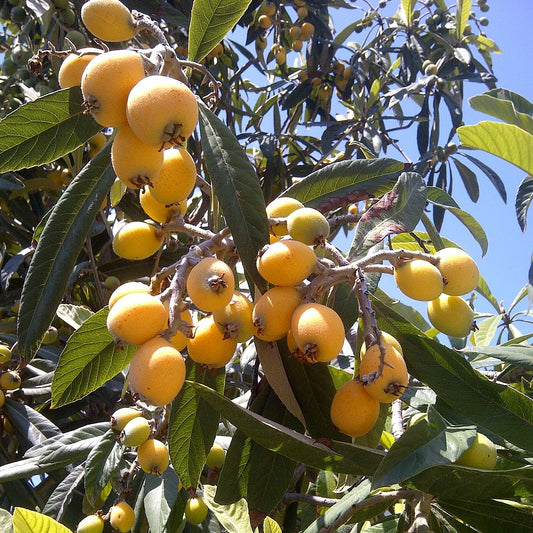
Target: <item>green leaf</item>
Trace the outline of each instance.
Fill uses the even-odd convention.
[[[419,173],[407,172],[401,174],[394,188],[383,196],[367,210],[357,225],[355,234],[348,257],[352,258],[362,254],[371,247],[380,242],[389,235],[413,231],[422,217],[426,203],[426,185]]]
[[[414,9],[416,2],[416,0],[401,0],[401,4],[404,14],[407,25],[410,25],[412,21]]]
[[[144,508],[150,531],[159,532],[164,532],[173,507],[178,497],[179,479],[172,467],[168,467],[160,476],[154,475],[149,475],[145,476],[144,485]]]
[[[517,504],[513,502],[503,502],[491,500],[485,501],[466,501],[462,499],[453,498],[455,499],[439,499],[438,505],[446,511],[454,515],[480,531],[489,531],[492,533],[507,533],[511,531],[514,533],[520,533],[533,532],[533,508],[529,506]]]
[[[220,417],[218,409],[206,401],[190,383],[195,382],[199,383],[222,394],[224,390],[225,376],[224,369],[213,370],[195,363],[188,357],[187,362],[187,381],[178,395],[173,401],[169,424],[168,437],[170,456],[174,467],[185,488],[197,486],[208,453],[215,439]]]
[[[533,370],[533,346],[515,345],[517,346],[471,346],[465,348],[460,352],[464,353],[470,357],[492,357],[513,365],[526,368],[524,369]]]
[[[465,165],[460,161],[454,158],[452,158],[455,165],[460,175],[466,190],[470,198],[473,202],[477,202],[479,198],[479,187],[476,175],[470,168]]]
[[[84,476],[84,464],[82,463],[75,467],[56,487],[53,492],[49,497],[43,509],[43,514],[50,516],[57,520],[61,520],[65,513],[73,497],[78,490],[78,487],[83,480]]]
[[[254,169],[237,139],[221,120],[204,106],[200,104],[200,128],[206,166],[219,203],[231,232],[245,271],[260,289],[266,285],[256,269],[256,257],[258,252],[269,240],[269,229],[264,200],[258,178]]]
[[[86,307],[70,304],[60,304],[58,308],[56,313],[59,318],[76,330],[89,318],[94,314],[91,310]]]
[[[457,460],[473,441],[476,434],[476,426],[464,427],[446,427],[442,420],[436,420],[434,416],[432,420],[423,419],[409,428],[393,445],[378,468],[372,482],[372,488],[374,489],[400,483],[431,467],[441,464],[448,464]]]
[[[513,124],[533,135],[533,104],[520,95],[511,91],[502,88],[498,88],[469,98],[469,103],[474,110],[493,116],[508,124]]]
[[[488,239],[481,225],[468,213],[460,209],[456,203],[447,192],[437,187],[427,187],[427,198],[430,203],[447,210],[459,219],[470,232],[480,246],[484,256],[487,251],[488,247]]]
[[[457,130],[461,143],[465,146],[482,150],[499,157],[511,163],[525,171],[529,175],[533,175],[533,135],[512,124],[505,124],[489,121],[483,121],[475,125],[461,126]]]
[[[4,533],[14,533],[13,530],[13,520],[11,515],[8,511],[4,509],[0,509],[0,530]]]
[[[21,106],[0,121],[0,172],[12,171],[47,164],[71,152],[83,144],[91,137],[101,130],[101,126],[95,122],[90,114],[85,114],[82,105],[83,98],[79,87],[56,91]]]
[[[247,9],[251,0],[194,0],[192,10],[189,30],[188,57],[189,60],[199,62],[214,48],[235,25],[240,19]]]
[[[49,517],[37,512],[18,507],[14,509],[13,520],[14,533],[72,533],[69,529]]]
[[[129,363],[137,347],[131,346],[117,347],[113,338],[107,329],[106,322],[108,311],[107,306],[89,317],[78,330],[71,335],[60,357],[52,383],[52,407],[56,408],[78,400],[94,391],[121,372]]]
[[[463,35],[465,27],[468,22],[472,1],[470,0],[458,0],[457,4],[456,13],[456,37],[460,40]]]
[[[517,190],[515,201],[515,209],[518,222],[522,231],[526,231],[528,209],[533,201],[533,176],[527,176],[520,184]]]
[[[95,217],[115,177],[110,161],[109,146],[97,155],[75,178],[57,202],[46,224],[32,259],[23,288],[17,328],[21,355],[28,359],[32,358],[55,315],[56,310],[63,297],[68,281]]]
[[[345,473],[362,474],[372,474],[383,457],[383,452],[336,441],[332,441],[329,448],[316,440],[289,429],[267,419],[262,416],[242,408],[223,396],[199,383],[190,384],[214,407],[228,420],[260,445],[291,459],[322,469]]]
[[[216,487],[211,485],[203,485],[203,494],[204,500],[209,509],[214,513],[217,519],[228,533],[252,533],[248,511],[247,501],[243,498],[232,504],[227,505],[223,505],[215,501],[215,497]]]
[[[391,190],[398,177],[398,173],[404,169],[404,163],[388,158],[365,160],[343,161],[330,164],[312,173],[297,183],[285,190],[281,195],[297,199],[309,207],[313,207],[323,211],[334,209],[341,205],[346,205],[375,196],[380,196]]]
[[[499,325],[502,320],[501,315],[497,314],[489,317],[481,321],[476,321],[477,329],[473,333],[474,340],[473,343],[477,346],[485,346],[490,344],[494,338],[497,331]]]
[[[509,386],[498,383],[491,382],[475,371],[469,363],[455,351],[424,335],[394,311],[374,297],[372,303],[384,329],[396,337],[404,349],[404,355],[410,374],[429,386],[453,409],[476,424],[487,429],[514,444],[526,450],[533,450],[533,400]]]

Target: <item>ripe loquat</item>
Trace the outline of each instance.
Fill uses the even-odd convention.
[[[296,356],[305,362],[329,362],[340,353],[344,342],[345,333],[344,326],[340,317],[333,309],[318,303],[306,303],[297,307],[292,316],[290,329],[297,348]]]
[[[314,251],[302,242],[291,239],[285,239],[274,243],[265,247],[260,252],[256,262],[257,269],[259,273],[265,280],[274,285],[285,286],[293,286],[299,284],[311,274],[315,268],[317,259]]]
[[[58,81],[60,88],[66,88],[81,85],[82,76],[89,62],[102,52],[102,50],[95,48],[83,48],[74,53],[69,54],[63,61],[59,69],[58,76]]]
[[[196,363],[214,368],[219,368],[225,366],[232,358],[238,343],[230,338],[224,338],[224,334],[220,330],[215,323],[212,315],[208,315],[199,321],[194,331],[194,337],[188,340],[188,351],[189,355]]]
[[[238,342],[245,342],[253,336],[255,332],[252,316],[254,305],[243,293],[236,291],[233,295],[231,300],[224,308],[213,310],[213,318],[217,326],[222,332],[225,338],[230,338]]]
[[[139,191],[139,201],[142,208],[146,215],[150,217],[153,220],[160,223],[165,223],[170,222],[179,212],[182,216],[186,214],[187,204],[186,200],[181,201],[168,206],[157,201],[152,194],[150,187],[145,187]]]
[[[312,24],[308,22],[304,22],[301,26],[301,34],[300,38],[302,41],[306,41],[310,39],[313,34],[315,29],[313,25],[314,24]]]
[[[12,352],[11,354],[11,349],[6,345],[0,344],[0,364],[2,364],[8,362],[11,358]]]
[[[323,214],[313,208],[303,207],[292,212],[287,218],[287,225],[288,231],[291,237],[308,245],[318,246],[324,243],[328,236],[330,230],[329,223]]]
[[[266,207],[266,213],[268,218],[287,218],[291,213],[297,209],[303,208],[304,206],[301,202],[293,198],[287,197],[278,197],[269,203]],[[287,223],[288,222],[284,221],[277,224],[272,225],[270,229],[273,234],[279,237],[288,234]]]
[[[198,120],[198,106],[195,96],[187,86],[174,78],[158,75],[153,75],[141,80],[130,92],[127,103],[127,117],[129,125],[140,139],[147,144],[160,148],[166,148],[173,145],[182,145],[194,131]]]
[[[257,22],[259,27],[265,29],[269,29],[272,25],[272,21],[270,17],[270,16],[264,14],[259,16]]]
[[[262,14],[263,14],[270,17],[274,15],[276,12],[276,4],[273,2],[267,0],[265,0],[261,6],[261,10]]]
[[[132,281],[134,282],[127,282],[123,284],[116,288],[110,296],[108,304],[110,310],[119,299],[124,296],[131,293],[143,293],[150,294],[150,287],[144,283],[138,282]]]
[[[114,139],[111,150],[111,160],[113,168],[117,176],[124,185],[131,188],[144,188],[147,184],[151,186],[159,174],[163,165],[164,156],[163,152],[152,146],[146,144],[139,139],[128,125],[124,124],[119,130]]]
[[[168,448],[164,443],[156,439],[148,439],[139,446],[137,450],[137,459],[142,470],[149,474],[161,475],[167,468],[170,461]]]
[[[368,395],[363,384],[353,379],[343,385],[336,393],[333,398],[330,409],[330,417],[334,425],[343,433],[355,437],[359,437],[369,432],[375,424],[379,416],[380,410],[380,402]]]
[[[189,195],[195,186],[197,173],[195,164],[193,159],[184,147],[176,147],[165,150],[163,154],[163,162],[160,171],[154,178],[152,182],[151,193],[155,200],[165,205],[170,205],[175,203],[184,201]]]
[[[170,339],[171,344],[179,351],[181,351],[185,349],[187,345],[187,338],[182,331],[178,330]],[[190,325],[192,331],[193,320],[190,311],[187,309],[180,313],[180,320]]]
[[[107,141],[107,138],[103,132],[99,132],[91,137],[88,142],[88,150],[90,159],[94,158],[102,149],[105,145]]]
[[[374,344],[369,347],[362,358],[359,370],[366,392],[381,403],[390,403],[401,396],[407,386],[408,380],[408,374],[405,362],[401,354],[391,344],[387,344],[383,339],[382,343],[385,350],[385,364],[383,365],[381,375],[374,380],[372,378],[379,369],[381,352],[378,344]]]
[[[129,50],[116,50],[103,53],[93,58],[84,70],[81,82],[81,86],[85,106],[99,124],[111,127],[120,126],[126,123],[126,103],[131,90],[145,75],[141,58],[136,52]]]
[[[477,287],[479,279],[479,271],[476,262],[465,252],[458,248],[450,247],[439,250],[434,255],[440,259],[437,266],[444,280],[444,285],[443,292],[450,295],[459,296],[471,292]]]
[[[166,327],[167,321],[167,313],[165,308],[159,299],[149,294],[140,292],[137,293],[133,292],[122,297],[114,304],[107,317],[107,327],[111,334],[117,339],[132,345],[139,345],[144,343],[159,333]]]
[[[118,42],[128,40],[134,37],[135,33],[135,27],[132,15],[128,8],[118,0],[89,0],[82,5],[81,12],[81,18],[87,30],[99,39],[109,42]]]
[[[470,446],[455,462],[455,464],[476,468],[488,470],[492,470],[495,468],[497,460],[497,453],[495,444],[487,437],[483,434],[478,432],[474,440]]]
[[[459,296],[443,294],[438,298],[427,303],[427,310],[429,320],[434,327],[443,333],[452,337],[462,338],[468,335],[471,331],[474,318],[473,312],[471,308],[465,300]]]
[[[185,364],[180,352],[169,342],[160,337],[154,337],[139,346],[132,358],[129,370],[129,382],[131,390],[142,395],[149,404],[156,406],[162,406],[167,404],[175,398],[182,388],[185,378]]]
[[[257,301],[254,307],[252,315],[253,324],[256,329],[255,333],[257,337],[265,341],[270,342],[278,340],[284,337],[290,329],[292,316],[295,310],[301,303],[301,297],[298,291],[292,286],[278,286],[270,289],[263,294]]]
[[[133,526],[135,522],[135,513],[133,508],[125,501],[120,501],[111,507],[109,515],[109,521],[112,527],[122,533],[128,532]]]
[[[132,260],[139,260],[147,258],[157,252],[163,243],[164,237],[161,231],[154,224],[141,221],[134,221],[128,223],[121,227],[114,237],[112,243],[113,251],[121,258]]]
[[[381,331],[381,339],[382,343],[385,343],[391,345],[403,356],[403,350],[398,340],[393,336],[385,331]],[[366,351],[366,344],[367,343],[363,342],[360,352],[360,356],[361,358],[365,355]]]
[[[214,257],[207,257],[203,259],[192,268],[187,277],[186,284],[187,292],[195,306],[204,311],[211,312],[217,309],[221,309],[229,304],[234,293],[235,287],[235,281],[233,273],[231,269],[225,262]]]
[[[429,301],[437,298],[442,292],[444,285],[441,273],[437,267],[427,261],[420,259],[415,259],[399,263],[394,270],[394,277],[398,287],[405,295],[413,299],[421,301]]]
[[[149,438],[151,431],[151,426],[149,421],[146,418],[142,417],[135,417],[128,421],[121,432],[120,437],[121,441],[124,446],[133,447],[139,446]]]
[[[104,528],[105,522],[101,516],[95,514],[87,516],[81,520],[78,524],[76,529],[76,533],[102,533]]]

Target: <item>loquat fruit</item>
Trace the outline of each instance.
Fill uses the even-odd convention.
[[[0,389],[11,391],[19,388],[21,384],[21,379],[19,373],[16,371],[4,371],[0,376]]]
[[[116,255],[122,258],[130,260],[140,260],[148,258],[159,250],[163,243],[164,237],[162,232],[152,223],[140,221],[135,221],[127,223],[121,227],[114,237],[112,243],[112,248]]]
[[[392,346],[403,356],[403,350],[398,340],[393,336],[387,332],[381,330],[381,340],[383,344],[388,344]],[[361,358],[365,355],[366,351],[366,342],[363,342],[360,352],[360,356]]]
[[[260,15],[257,21],[259,27],[263,29],[267,29],[271,27],[272,25],[272,21],[270,17],[270,16],[263,14],[264,15]]]
[[[104,528],[105,522],[101,516],[95,514],[87,516],[81,520],[78,524],[76,529],[76,533],[102,533]]]
[[[191,498],[186,502],[185,511],[185,517],[187,522],[192,525],[198,525],[202,523],[206,518],[208,513],[208,509],[202,497],[197,497],[195,498]]]
[[[444,285],[443,292],[450,295],[459,296],[471,292],[477,287],[479,279],[479,271],[476,263],[472,257],[462,250],[454,247],[450,247],[439,250],[435,253],[435,257],[440,258],[437,266],[444,280]]]
[[[3,391],[1,389],[0,392],[0,409],[4,406],[5,402],[5,395]]]
[[[243,293],[236,291],[233,295],[231,300],[224,308],[213,310],[213,318],[217,326],[222,332],[225,338],[230,338],[238,342],[245,342],[253,336],[255,332],[252,316],[254,305]]]
[[[304,22],[301,26],[301,34],[300,38],[302,41],[306,41],[310,39],[313,34],[315,29],[313,25],[314,24],[312,24],[308,22]]]
[[[146,418],[142,417],[135,417],[126,423],[120,434],[121,441],[124,446],[133,447],[138,446],[147,440],[151,433],[151,426],[149,421]]]
[[[91,137],[88,142],[88,150],[90,159],[94,158],[102,149],[105,145],[107,141],[107,138],[103,132],[99,132]]]
[[[125,407],[117,409],[111,416],[110,425],[112,429],[119,432],[123,430],[126,424],[133,419],[142,416],[142,414],[140,410],[130,407]]]
[[[133,292],[122,297],[116,302],[110,310],[107,319],[107,328],[114,337],[128,344],[135,345],[139,345],[144,343],[159,333],[166,327],[167,321],[167,313],[165,308],[159,299],[149,294],[140,292],[137,293]]]
[[[223,447],[218,444],[214,443],[211,448],[206,458],[206,464],[210,469],[215,470],[219,470],[223,465],[225,461],[225,457],[226,453]]]
[[[138,282],[132,281],[134,282],[127,282],[123,284],[116,288],[110,296],[108,304],[110,311],[114,305],[119,299],[127,294],[134,293],[143,293],[150,294],[150,287],[144,283]]]
[[[112,527],[122,533],[128,532],[133,526],[135,522],[135,513],[133,508],[125,501],[120,501],[111,507],[109,515],[109,521]]]
[[[329,222],[321,212],[313,208],[304,207],[291,212],[287,218],[287,225],[288,231],[291,237],[308,245],[316,246],[324,244],[330,232]]]
[[[0,344],[0,364],[3,364],[7,362],[11,359],[12,353],[10,348],[6,345]]]
[[[442,292],[444,285],[441,273],[437,267],[427,261],[420,259],[415,259],[401,262],[394,268],[394,278],[399,289],[407,296],[413,299],[421,301],[428,301],[437,298]]]
[[[483,434],[478,432],[474,440],[470,446],[455,462],[455,464],[476,468],[488,470],[492,470],[495,468],[497,460],[497,453],[495,444],[487,437]]]
[[[127,7],[118,0],[89,0],[82,5],[81,12],[81,18],[87,30],[99,39],[109,42],[119,42],[131,39],[135,34],[135,24],[131,13]]]
[[[136,135],[145,143],[160,148],[166,148],[173,145],[182,145],[194,131],[198,120],[198,106],[195,95],[185,84],[173,78],[159,75],[145,77],[135,85],[129,94],[127,102],[127,120]]]
[[[185,378],[185,363],[181,354],[171,343],[160,337],[154,337],[139,346],[132,358],[129,370],[129,382],[131,390],[142,395],[149,404],[156,406],[162,406],[167,404],[175,398],[182,388]]]
[[[187,341],[188,337],[186,337],[182,331],[178,330],[175,335],[173,335],[170,339],[171,344],[179,351],[181,351],[185,349],[187,345]],[[189,324],[192,331],[193,320],[190,311],[187,309],[180,313],[180,320]]]
[[[262,14],[263,14],[270,17],[274,15],[276,12],[276,4],[273,2],[267,0],[265,0],[261,6],[261,10]]]
[[[266,207],[266,213],[268,218],[287,218],[291,213],[297,209],[303,208],[304,206],[301,202],[293,198],[287,197],[278,197],[269,203]],[[270,227],[270,231],[276,236],[280,237],[288,234],[287,224],[286,220],[282,222],[274,224]]]
[[[159,440],[155,439],[149,439],[140,444],[137,450],[137,459],[142,470],[149,474],[159,475],[165,471],[169,465],[170,460],[167,446]]]
[[[156,200],[153,195],[150,187],[145,187],[139,190],[139,202],[145,214],[155,221],[161,223],[165,223],[169,222],[179,213],[183,216],[185,215],[187,208],[187,204],[186,200],[175,203],[168,206]]]
[[[60,88],[67,88],[81,85],[82,76],[89,62],[102,52],[102,50],[95,48],[83,48],[70,54],[62,61],[58,74],[58,81]]]
[[[428,302],[427,307],[428,317],[432,325],[441,332],[452,337],[462,338],[468,335],[471,331],[474,318],[473,312],[471,308],[465,300],[459,296],[443,294],[436,299]]]

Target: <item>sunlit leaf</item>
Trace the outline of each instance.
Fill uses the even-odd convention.
[[[516,345],[506,346],[491,346],[485,345],[483,346],[470,346],[466,347],[461,351],[471,357],[488,357],[495,358],[518,367],[523,367],[526,369],[533,370],[533,346]]]
[[[106,326],[108,311],[107,307],[89,317],[78,330],[70,336],[59,360],[52,384],[52,407],[58,407],[80,399],[95,390],[122,371],[129,363],[136,347],[129,345],[118,347]]]
[[[76,330],[89,318],[94,314],[91,310],[86,307],[70,304],[59,304],[56,314],[60,318],[71,327]]]
[[[456,13],[456,35],[459,40],[463,36],[464,30],[469,18],[472,1],[470,0],[458,0],[457,4]]]
[[[97,133],[101,128],[89,114],[85,114],[82,105],[83,98],[79,87],[74,87],[53,92],[38,99],[21,106],[0,121],[0,172],[12,171],[32,167],[49,163],[71,152],[86,142],[89,138]]]
[[[168,467],[160,476],[154,475],[149,475],[145,477],[144,486],[144,508],[149,527],[151,531],[164,531],[166,526],[172,509],[178,497],[179,479],[172,467]]]
[[[71,533],[71,531],[63,525],[57,522],[53,519],[38,512],[18,507],[14,509],[13,518],[13,523],[14,533]]]

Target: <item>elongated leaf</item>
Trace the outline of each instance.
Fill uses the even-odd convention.
[[[261,288],[265,286],[265,281],[258,275],[255,263],[258,251],[269,241],[269,229],[264,200],[257,176],[243,149],[233,134],[217,116],[201,104],[200,109],[200,128],[206,166],[217,197],[230,230],[246,273],[252,278],[257,286]]]
[[[197,62],[202,60],[224,37],[235,25],[243,15],[250,4],[250,0],[194,0],[189,30],[188,59]]]
[[[507,195],[504,183],[497,173],[487,165],[478,159],[466,153],[461,153],[462,156],[466,158],[473,163],[486,175],[497,191],[505,203],[507,200]]]
[[[381,241],[389,235],[413,231],[423,215],[426,202],[426,186],[421,176],[417,173],[405,172],[400,175],[397,183],[391,191],[385,195],[364,214],[357,225],[356,231],[349,254],[349,258],[354,258]]]
[[[475,125],[462,126],[457,130],[461,143],[465,146],[482,150],[497,156],[515,165],[523,170],[529,175],[533,175],[533,134],[527,132],[515,125],[511,124],[505,124],[489,121],[483,121]]]
[[[60,318],[74,329],[76,330],[89,318],[94,314],[91,310],[85,307],[71,304],[60,304],[57,310],[57,316]]]
[[[400,483],[433,466],[441,464],[448,464],[457,460],[473,441],[476,434],[476,426],[448,428],[440,421],[429,420],[424,419],[413,425],[395,442],[378,468],[372,482],[373,489]]]
[[[129,363],[136,347],[128,345],[117,349],[114,339],[107,329],[106,322],[108,311],[107,307],[89,317],[78,330],[71,335],[60,357],[52,383],[52,407],[56,408],[78,400],[97,389],[124,369]]]
[[[472,3],[472,0],[458,0],[457,4],[456,13],[456,35],[459,40],[463,35],[465,26],[468,22],[471,7]]]
[[[533,347],[531,346],[515,345],[517,346],[477,346],[467,347],[460,351],[470,356],[481,356],[492,357],[513,365],[523,367],[527,369],[533,370]]]
[[[262,446],[294,460],[325,470],[333,469],[338,472],[360,474],[370,474],[374,472],[382,457],[382,452],[335,441],[328,448],[315,440],[280,425],[250,411],[245,410],[221,395],[199,383],[190,383],[208,402],[219,410],[221,414],[256,442]],[[335,450],[344,450],[344,455]]]
[[[146,475],[144,483],[144,507],[150,531],[159,532],[164,532],[172,509],[178,497],[179,491],[179,479],[172,467],[168,467],[160,476],[152,475]]]
[[[401,4],[407,25],[410,25],[412,21],[414,9],[415,3],[416,5],[416,0],[401,0]]]
[[[481,225],[468,213],[460,209],[456,203],[447,192],[437,187],[427,187],[427,200],[434,205],[447,210],[456,216],[465,226],[476,240],[480,246],[484,255],[488,248],[488,239]]]
[[[248,511],[248,506],[245,499],[241,499],[233,504],[225,505],[220,504],[215,501],[215,493],[216,487],[209,485],[203,485],[203,494],[204,500],[209,509],[214,513],[217,519],[228,533],[252,533]]]
[[[456,499],[439,499],[439,506],[469,524],[475,527],[480,531],[489,531],[492,533],[520,533],[533,532],[533,509],[529,507],[517,505],[513,505],[513,502],[506,503],[492,500],[486,501],[467,501],[458,498]]]
[[[397,337],[404,350],[404,354],[409,371],[415,377],[433,389],[450,407],[476,424],[487,429],[518,446],[527,450],[533,450],[533,400],[514,389],[503,384],[491,382],[478,373],[455,351],[423,335],[399,315],[376,299],[373,299],[373,307],[385,325],[384,329]]]
[[[455,165],[458,170],[466,190],[470,198],[473,202],[477,202],[479,198],[479,187],[475,173],[469,168],[460,161],[454,158],[452,158]]]
[[[38,99],[21,106],[0,121],[0,172],[13,171],[49,163],[71,152],[86,142],[89,138],[97,133],[101,128],[90,115],[84,114],[82,104],[83,98],[79,86],[53,92]]]
[[[513,124],[533,135],[533,104],[520,95],[511,91],[502,88],[498,88],[469,98],[469,103],[474,110],[493,116],[508,124]]]
[[[170,456],[174,467],[185,488],[198,486],[200,475],[205,464],[206,457],[214,441],[218,427],[220,417],[218,409],[205,401],[195,388],[186,383],[178,395],[173,401],[169,424],[168,437]],[[218,369],[214,374],[209,368],[200,366],[188,358],[187,363],[187,375],[189,382],[199,382],[222,394],[224,390],[225,374],[223,369]]]
[[[388,158],[364,160],[344,161],[331,164],[310,174],[305,178],[284,191],[281,196],[288,196],[299,200],[307,206],[325,211],[375,196],[379,196],[391,190],[396,181],[399,174],[404,168],[404,163]]]
[[[68,528],[49,517],[38,512],[23,508],[17,507],[13,514],[13,523],[14,533],[72,533]]]
[[[527,176],[520,184],[517,191],[515,201],[515,209],[518,222],[522,231],[525,231],[527,223],[527,216],[528,210],[533,200],[533,176]]]
[[[12,516],[8,511],[4,509],[0,509],[0,530],[5,533],[14,533],[13,528],[13,523]]]
[[[43,513],[57,520],[61,520],[66,510],[70,503],[72,497],[78,489],[79,484],[83,481],[84,473],[84,464],[82,463],[74,468],[57,486],[54,491],[49,497],[43,510]]]
[[[32,259],[23,288],[17,328],[18,332],[20,353],[27,359],[32,359],[55,314],[57,308],[63,296],[67,283],[94,219],[115,177],[115,173],[110,165],[109,147],[97,155],[70,184],[55,206],[47,222]]]

